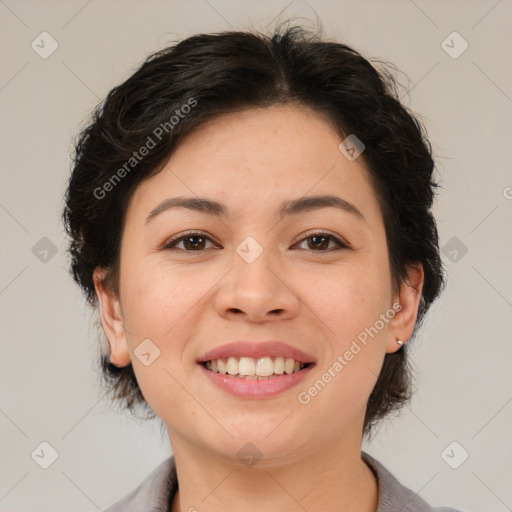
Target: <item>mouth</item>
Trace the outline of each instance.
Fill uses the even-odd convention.
[[[289,357],[288,358],[279,356],[275,357],[266,356],[255,358],[247,356],[237,357],[231,356],[227,358],[220,358],[199,362],[206,370],[223,375],[229,375],[236,378],[247,380],[267,380],[297,373],[315,364],[312,362],[302,362],[293,358]]]
[[[316,364],[315,358],[295,347],[279,341],[237,341],[214,348],[203,354],[196,362],[201,374],[208,378],[209,382],[224,392],[241,399],[265,399],[275,397],[296,386],[306,378]]]

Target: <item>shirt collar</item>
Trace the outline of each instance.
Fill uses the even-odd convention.
[[[178,481],[174,456],[170,456],[159,465],[134,491],[111,507],[105,512],[168,512],[173,499],[178,489]],[[378,484],[378,507],[376,512],[431,512],[435,510],[426,503],[420,496],[401,484],[383,465],[363,450],[361,454],[363,460],[370,468],[376,477]]]

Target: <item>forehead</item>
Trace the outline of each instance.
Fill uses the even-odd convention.
[[[141,184],[135,193],[130,208],[148,214],[159,202],[174,196],[206,196],[226,205],[228,216],[243,212],[261,213],[279,209],[284,201],[312,195],[336,194],[371,215],[379,215],[377,201],[362,157],[351,162],[338,148],[343,138],[327,120],[307,107],[280,106],[262,109],[250,109],[240,112],[221,115],[203,124],[183,140],[160,172]]]

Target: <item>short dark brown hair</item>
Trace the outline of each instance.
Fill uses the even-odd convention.
[[[195,35],[149,56],[135,73],[109,93],[105,101],[94,110],[90,123],[80,134],[76,143],[72,172],[66,194],[63,220],[70,239],[71,272],[92,307],[96,306],[97,299],[92,276],[97,265],[108,269],[107,286],[118,293],[120,244],[127,204],[139,184],[162,169],[165,163],[184,137],[215,116],[255,107],[290,104],[305,106],[326,117],[343,137],[353,134],[365,144],[362,156],[367,168],[384,218],[392,280],[397,290],[407,276],[408,265],[419,262],[424,268],[424,283],[414,335],[428,309],[444,286],[444,274],[439,252],[437,227],[431,211],[436,187],[431,147],[422,124],[399,100],[396,82],[387,64],[379,70],[354,49],[341,43],[324,40],[300,27],[288,27],[271,35],[242,31]],[[370,435],[372,425],[392,411],[399,409],[411,396],[411,377],[406,345],[394,353],[386,354],[380,374],[368,401],[363,432]],[[131,364],[123,368],[115,367],[104,354],[101,363],[108,391],[130,411],[140,404],[154,415],[141,393]],[[155,144],[143,158],[133,162],[134,154],[149,143],[150,137]]]

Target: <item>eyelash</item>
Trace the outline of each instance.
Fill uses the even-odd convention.
[[[344,249],[349,249],[349,246],[330,233],[322,231],[311,231],[304,234],[303,238],[296,243],[300,243],[318,236],[323,236],[328,238],[335,242],[339,248],[335,249],[317,251],[308,249],[310,252],[317,253],[324,253],[336,251]],[[196,231],[191,231],[171,239],[165,243],[162,249],[168,250],[173,249],[181,242],[187,238],[194,237],[201,237],[213,242],[209,236],[202,232]],[[206,249],[194,251],[190,251],[185,249],[178,249],[183,252],[204,252]]]

